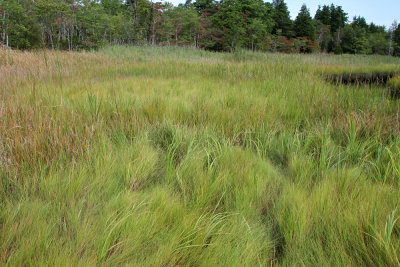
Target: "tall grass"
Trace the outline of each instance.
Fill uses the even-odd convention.
[[[399,265],[400,228],[396,211],[400,201],[400,144],[397,100],[387,97],[383,88],[329,84],[321,76],[321,69],[353,69],[398,68],[400,60],[388,57],[265,54],[240,51],[232,54],[216,53],[180,48],[147,48],[109,47],[97,52],[88,53],[0,51],[0,263],[8,266],[31,265],[88,265],[188,266],[328,265]]]

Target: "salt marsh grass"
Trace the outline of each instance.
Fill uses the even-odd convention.
[[[372,56],[293,55],[253,53],[244,51],[228,54],[178,48],[143,48],[109,47],[97,52],[73,53],[50,51],[24,52],[0,50],[0,263],[9,266],[34,265],[73,265],[193,266],[340,265],[399,265],[400,249],[400,228],[397,209],[400,203],[400,150],[398,101],[387,96],[383,87],[337,85],[326,82],[320,73],[330,69],[399,70],[400,59]]]

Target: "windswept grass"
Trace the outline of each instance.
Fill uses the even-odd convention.
[[[262,54],[242,51],[231,54],[216,53],[180,48],[140,48],[110,47],[98,52],[88,53],[0,51],[0,263],[7,266],[34,265],[83,265],[186,266],[347,265],[399,266],[400,232],[398,209],[400,202],[400,150],[398,101],[388,97],[384,88],[337,85],[326,82],[321,76],[321,69],[330,68],[398,71],[400,59],[385,57]]]

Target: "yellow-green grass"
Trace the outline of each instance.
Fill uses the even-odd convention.
[[[374,65],[334,65],[336,66],[328,65],[324,65],[319,68],[319,71],[324,78],[328,81],[333,82],[336,84],[343,83],[343,84],[364,85],[368,85],[373,84],[382,86],[386,86],[387,82],[392,78],[400,73],[400,66],[397,64],[379,64]]]
[[[400,76],[396,76],[394,77],[388,81],[388,86],[392,87],[393,88],[400,89]]]
[[[193,266],[338,265],[399,265],[400,228],[396,211],[400,201],[400,145],[397,101],[385,96],[379,87],[361,88],[327,83],[321,76],[320,69],[333,64],[344,68],[371,68],[381,65],[399,67],[400,59],[374,56],[289,55],[240,52],[230,54],[216,53],[180,48],[147,48],[109,47],[97,52],[75,53],[48,51],[26,52],[0,51],[0,261],[2,265],[73,265]]]
[[[396,74],[400,73],[400,67],[398,64],[392,63],[387,64],[383,63],[379,63],[376,65],[367,65],[369,64],[361,65],[324,65],[319,68],[319,71],[325,74],[338,74],[336,75],[345,74],[366,74],[366,75],[370,74],[379,73]]]

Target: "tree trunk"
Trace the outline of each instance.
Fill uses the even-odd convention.
[[[394,35],[394,31],[396,30],[397,26],[398,26],[396,21],[394,21],[391,26],[389,30],[390,35],[389,39],[389,43],[388,54],[390,56],[392,56],[394,51],[393,43]]]
[[[337,32],[337,45],[341,45],[340,32],[340,27]]]
[[[392,53],[393,49],[393,31],[391,31],[390,34],[389,44],[388,55],[391,56],[392,56],[393,52]]]
[[[48,33],[49,34],[51,45],[53,51],[54,49],[54,45],[52,33],[51,28]]]
[[[153,14],[152,19],[152,26],[151,41],[151,45],[154,46],[155,42],[155,30],[156,18],[156,14],[153,1],[151,1],[152,10]]]
[[[60,48],[61,34],[62,36],[61,29],[59,29],[59,31],[57,41],[57,47],[58,51]]]
[[[2,13],[3,17],[2,15],[2,25],[3,27],[2,40],[5,44],[6,42],[6,29],[5,25],[6,13],[4,10]]]
[[[8,31],[8,24],[6,23],[6,19],[8,19],[8,16],[6,16],[6,12],[4,10],[4,16],[5,32],[4,30],[5,34],[5,44],[7,49],[9,48],[9,44]],[[7,5],[8,7],[8,4]]]
[[[156,24],[155,17],[153,20],[152,31],[151,43],[154,47],[155,41],[155,22]]]

